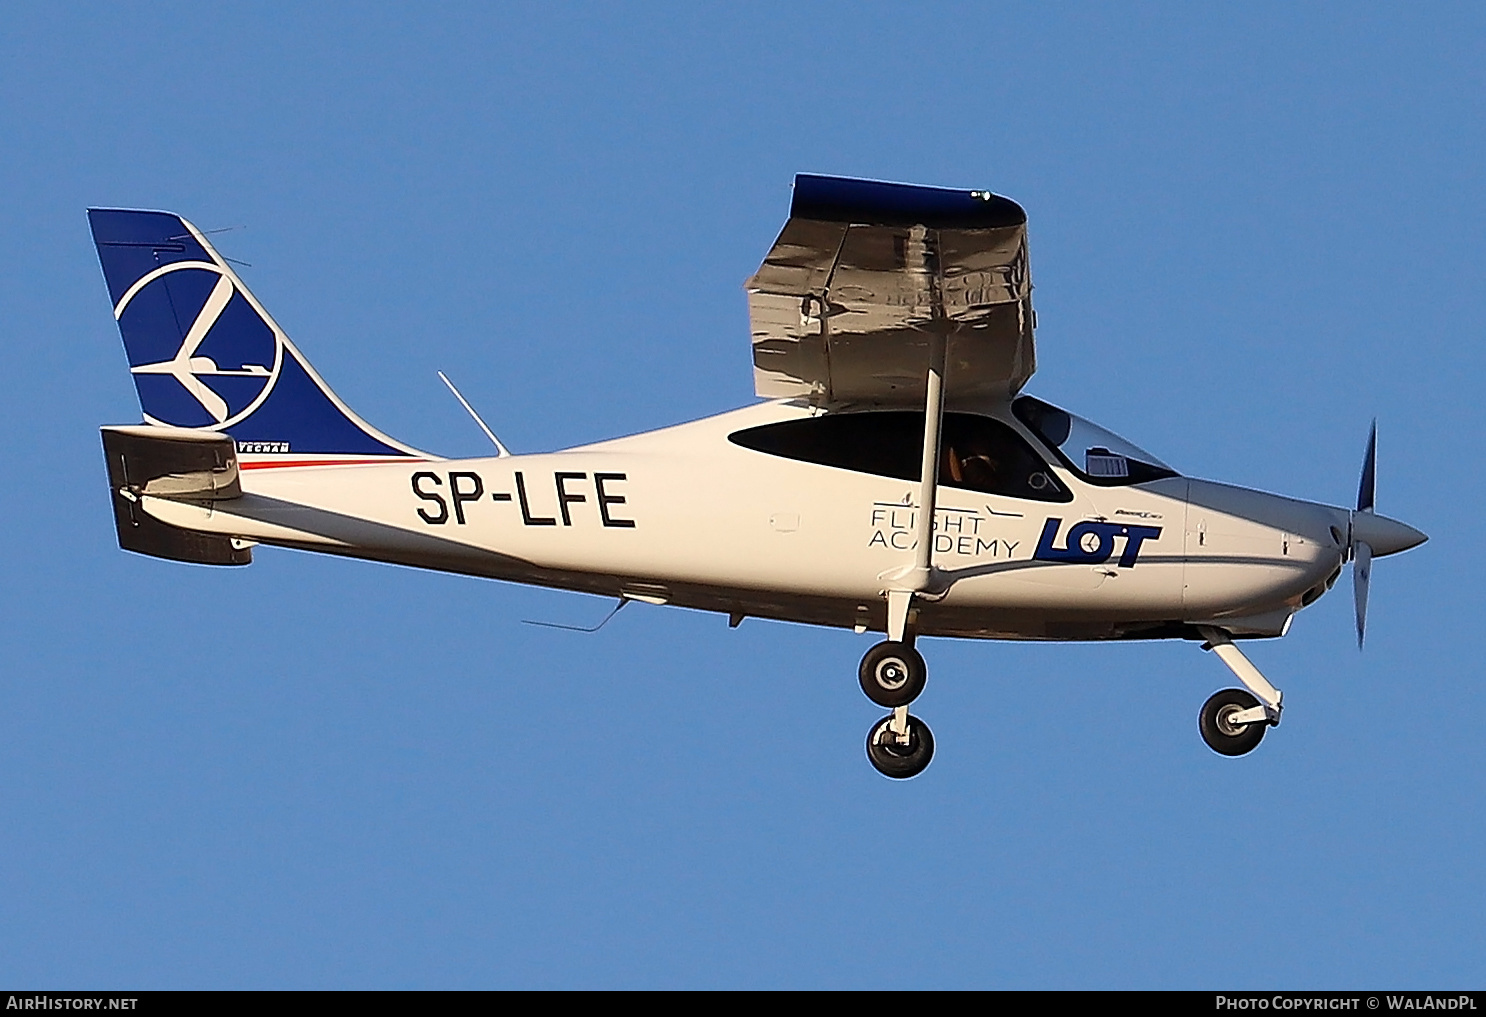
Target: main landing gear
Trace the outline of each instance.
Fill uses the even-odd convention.
[[[885,641],[873,647],[864,657],[859,668],[859,678],[862,689],[869,699],[878,705],[891,709],[910,704],[924,689],[926,682],[926,663],[913,646],[905,642]]]
[[[874,703],[894,711],[874,725],[868,734],[866,748],[869,761],[884,776],[897,779],[911,778],[922,772],[933,758],[934,742],[930,729],[922,720],[908,713],[908,705],[922,692],[926,682],[926,666],[922,657],[909,642],[889,640],[876,645],[864,656],[859,669],[860,684],[864,692]]]
[[[1221,690],[1208,698],[1199,715],[1199,729],[1204,740],[1213,751],[1226,756],[1242,756],[1257,747],[1269,727],[1278,725],[1282,709],[1282,693],[1272,686],[1232,642],[1227,633],[1214,628],[1202,628],[1200,632],[1206,640],[1202,649],[1213,650],[1247,688]]]

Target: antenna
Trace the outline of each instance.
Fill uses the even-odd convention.
[[[201,231],[205,235],[213,235],[247,228],[244,224]],[[253,264],[223,255],[224,260],[245,267],[252,268]],[[193,240],[192,235],[188,233],[166,238],[171,241]]]
[[[499,457],[507,457],[512,455],[504,446],[471,405],[462,395],[449,378],[441,370],[436,373],[463,407],[470,415],[496,448]]]
[[[600,630],[625,606],[629,603],[631,598],[621,596],[618,602],[610,612],[595,626],[587,627],[551,622],[522,619],[524,624],[549,628],[586,633],[592,633]]]

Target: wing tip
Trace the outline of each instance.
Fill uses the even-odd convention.
[[[796,175],[790,214],[792,218],[882,226],[919,225],[938,228],[986,229],[1026,226],[1027,214],[1017,202],[986,190],[964,190],[855,178],[801,173]]]

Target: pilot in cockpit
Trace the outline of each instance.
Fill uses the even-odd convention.
[[[990,453],[990,449],[983,443],[971,438],[944,446],[940,474],[940,484],[982,491],[994,491],[998,489],[1000,463]]]

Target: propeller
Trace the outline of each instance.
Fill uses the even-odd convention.
[[[1348,548],[1353,564],[1354,599],[1358,648],[1363,647],[1372,560],[1375,555],[1379,557],[1409,549],[1427,540],[1426,535],[1410,526],[1376,513],[1375,508],[1376,482],[1376,419],[1372,424],[1363,464],[1356,509],[1352,512]]]
[[[1353,568],[1354,601],[1358,649],[1363,648],[1371,570],[1372,546],[1364,539],[1359,539],[1356,517],[1364,513],[1374,514],[1376,489],[1376,418],[1372,423],[1365,454],[1359,486],[1356,509],[1353,515],[1351,549]]]

